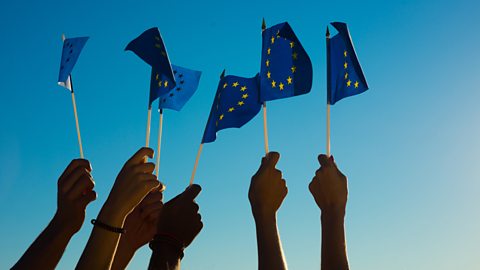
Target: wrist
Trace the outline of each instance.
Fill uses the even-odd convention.
[[[59,234],[66,236],[70,238],[80,229],[81,225],[79,226],[78,226],[66,218],[63,218],[57,211],[48,226],[48,227],[54,231],[59,232]]]
[[[344,222],[345,214],[346,214],[345,207],[325,207],[321,209],[321,221],[324,222]]]
[[[254,219],[256,223],[263,223],[261,224],[270,223],[276,223],[276,212],[257,210],[259,209],[253,209],[252,207],[252,211]]]
[[[97,219],[98,220],[103,223],[113,227],[123,228],[123,227],[127,214],[123,213],[123,212],[118,210],[111,206],[107,201],[102,208],[99,213]]]

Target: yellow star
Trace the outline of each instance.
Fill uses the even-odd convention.
[[[155,39],[158,41],[160,41],[160,37],[156,36],[155,35]]]
[[[290,47],[293,48],[295,44],[293,41],[291,42],[290,43]]]
[[[271,82],[272,88],[275,88],[276,86],[276,81],[274,80]]]
[[[270,60],[269,62],[268,58],[265,63],[268,68],[269,66]]]
[[[159,87],[161,87],[163,83],[162,81],[159,81],[158,84]]]
[[[267,73],[267,78],[270,79],[271,78],[271,74],[269,70]]]
[[[275,41],[275,39],[272,35],[271,42],[273,45]]]
[[[244,92],[243,91],[247,90],[247,87],[246,86],[242,86],[240,90],[240,91]]]
[[[347,51],[345,49],[344,53],[344,57],[347,57]]]
[[[359,82],[357,81],[354,83],[354,87],[357,88],[358,88],[359,84]]]
[[[230,107],[232,108],[229,108],[228,112],[233,112],[235,110],[234,107]]]
[[[347,79],[349,74],[348,73],[347,71],[344,76],[345,81]]]
[[[248,98],[248,94],[243,94],[245,95],[242,95],[243,100],[244,99]]]
[[[158,82],[159,78],[159,74],[156,74],[156,79]]]
[[[219,117],[220,120],[223,120],[224,116],[224,114],[221,114]]]
[[[290,84],[292,84],[292,78],[289,76],[287,79],[287,83]]]
[[[243,101],[239,101],[237,104],[240,106],[244,105],[244,102]]]
[[[234,87],[236,87],[240,84],[238,82],[234,82],[232,85]]]
[[[226,88],[228,85],[228,83],[224,83],[223,88]]]
[[[347,69],[348,65],[346,61],[344,64],[344,69]]]
[[[159,44],[155,44],[156,49],[157,48],[161,48],[161,45]]]
[[[295,73],[296,71],[296,66],[292,66],[291,69],[292,73]]]
[[[164,87],[166,88],[168,85],[168,81],[164,81]]]
[[[348,80],[347,83],[347,87],[350,87],[351,85],[351,80]]]
[[[267,54],[270,55],[271,51],[271,49],[269,47],[267,50]]]
[[[296,60],[297,60],[298,56],[297,58],[298,55],[295,51],[292,55],[293,59]]]
[[[284,89],[284,84],[281,82],[279,85],[279,89],[282,90]]]

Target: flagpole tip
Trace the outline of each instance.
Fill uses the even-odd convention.
[[[264,17],[262,20],[262,30],[263,32],[266,28],[266,23]]]
[[[226,73],[225,69],[224,69],[220,76],[220,79],[223,79],[225,76],[225,71]]]
[[[329,38],[330,36],[329,28],[327,24],[326,31],[326,37]]]
[[[65,42],[66,37],[64,33],[62,33],[61,37],[63,42],[64,40]]]

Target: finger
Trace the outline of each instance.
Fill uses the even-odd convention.
[[[75,159],[70,162],[70,163],[66,168],[59,178],[59,183],[64,181],[64,179],[70,175],[77,167],[81,167],[85,168],[89,171],[93,170],[92,169],[90,164],[88,160],[84,159]]]
[[[327,167],[331,166],[331,161],[327,155],[321,154],[318,156],[318,160],[322,168],[323,167]]]
[[[159,202],[161,202],[163,198],[163,193],[159,192],[158,193],[158,188],[156,188],[150,192],[143,200],[141,204],[143,206],[147,206],[147,205]]]
[[[132,166],[137,164],[144,163],[144,158],[148,156],[148,157],[153,158],[154,152],[154,150],[150,148],[144,147],[142,147],[127,161],[125,165],[128,166]]]
[[[84,207],[85,207],[91,202],[97,199],[97,194],[94,190],[90,190],[90,191],[86,193],[86,194],[82,196],[80,200],[80,204]]]
[[[59,183],[59,190],[63,193],[69,193],[72,188],[78,180],[78,179],[84,175],[86,175],[90,176],[90,174],[85,167],[77,167],[63,182]]]
[[[194,184],[189,187],[182,193],[182,197],[193,201],[198,195],[201,191],[201,189],[200,185],[196,184]]]
[[[144,218],[150,216],[155,213],[158,214],[160,214],[161,209],[163,209],[163,203],[161,202],[155,202],[157,203],[147,205],[141,209],[141,217]]]
[[[280,154],[277,152],[269,152],[266,157],[266,163],[268,166],[275,167],[275,166],[278,162],[280,158]]]
[[[133,165],[133,172],[136,173],[151,173],[153,172],[155,168],[155,164],[150,162],[148,163],[142,163],[137,165]]]
[[[67,194],[67,196],[73,199],[79,198],[82,194],[89,190],[93,190],[95,184],[93,179],[89,176],[91,175],[83,174],[78,180]]]

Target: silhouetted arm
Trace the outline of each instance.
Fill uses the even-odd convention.
[[[277,170],[275,166],[281,156],[275,152],[270,152],[262,160],[261,166],[257,172],[252,178],[249,193],[249,198],[253,215],[255,220],[257,240],[258,258],[258,270],[283,270],[288,268],[284,257],[280,238],[277,227],[276,213],[288,192],[285,181],[282,177],[281,171]]]
[[[309,186],[310,191],[321,211],[322,240],[321,255],[321,270],[349,270],[346,248],[344,225],[345,212],[348,194],[347,179],[338,169],[332,157],[328,158],[325,154],[318,157],[321,167],[316,172],[315,176]]]
[[[71,238],[81,227],[84,221],[85,215],[85,209],[90,202],[96,199],[96,194],[93,190],[94,182],[90,174],[91,167],[88,161],[83,159],[76,159],[69,164],[58,180],[57,211],[53,218],[48,225],[27,250],[12,269],[55,269],[63,254]]]
[[[136,207],[151,190],[159,186],[156,176],[152,174],[155,167],[153,163],[144,163],[145,156],[153,157],[153,150],[149,148],[142,148],[128,161],[127,161],[117,177],[110,193],[98,216],[97,221],[112,227],[119,228],[123,228],[126,216]],[[120,234],[103,228],[99,225],[95,225],[85,248],[75,269],[83,269],[87,270],[98,269],[110,269],[117,247],[120,238]]]

